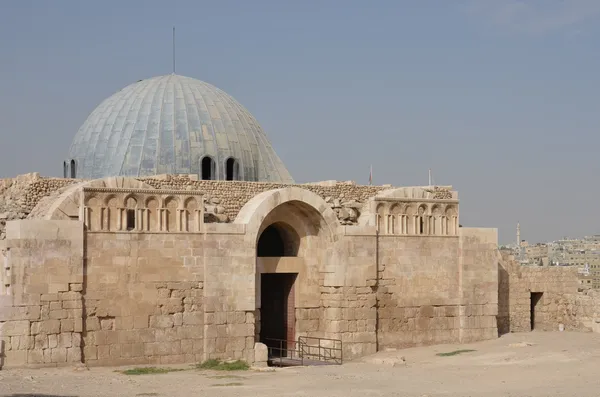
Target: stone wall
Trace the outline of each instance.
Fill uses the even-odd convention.
[[[294,336],[320,337],[343,340],[345,360],[373,353],[380,347],[475,341],[494,337],[497,299],[496,230],[461,228],[451,235],[400,235],[392,227],[378,232],[377,222],[363,225],[340,225],[340,216],[331,205],[324,198],[308,189],[292,187],[263,192],[249,199],[231,223],[203,223],[201,228],[183,229],[177,221],[174,228],[144,228],[144,223],[114,220],[115,228],[94,227],[94,219],[113,219],[110,210],[103,217],[83,216],[90,226],[84,233],[83,222],[34,219],[10,223],[6,246],[11,258],[11,298],[4,303],[17,314],[0,322],[8,365],[62,365],[83,360],[89,365],[155,364],[197,362],[207,359],[242,359],[252,362],[261,313],[261,273],[295,273],[294,296]],[[284,245],[295,247],[295,253],[280,257],[257,257],[259,237],[267,227],[283,223],[293,235]],[[118,196],[120,187],[102,188],[87,186],[79,196],[85,202],[93,198],[103,202],[117,199],[114,208],[123,210],[136,193],[153,195],[152,188],[141,192],[128,186],[127,196]],[[71,198],[69,218],[86,211],[80,211]],[[429,198],[404,196],[398,198],[420,203]],[[101,199],[86,193],[110,195]],[[110,181],[123,185],[126,181],[114,178]],[[423,193],[411,187],[405,193]],[[48,320],[59,320],[42,325],[32,325]],[[221,187],[229,182],[209,182]]]
[[[498,253],[498,277],[499,281],[498,294],[498,327],[499,333],[531,331],[531,293],[543,293],[542,297],[536,307],[535,314],[535,328],[539,330],[558,330],[559,324],[563,324],[568,329],[586,329],[583,325],[584,306],[588,306],[586,295],[578,294],[578,286],[577,269],[573,267],[544,267],[522,266],[511,256],[505,253]]]
[[[369,198],[374,196],[379,192],[390,188],[390,186],[364,186],[358,185],[353,182],[339,182],[335,181],[311,184],[293,185],[273,183],[234,181],[213,181],[195,180],[187,176],[166,175],[162,177],[137,178],[141,181],[158,189],[191,190],[201,191],[206,195],[206,202],[219,207],[217,212],[226,215],[225,221],[233,221],[242,207],[252,198],[260,193],[270,190],[292,186],[296,186],[318,194],[336,213],[343,224],[355,224],[359,215],[358,211]]]
[[[46,178],[40,177],[38,173],[31,173],[18,176],[13,178],[0,179],[0,240],[5,238],[5,227],[7,221],[13,220],[24,219],[43,198],[74,183],[79,181],[75,180],[58,178]]]
[[[379,346],[407,347],[435,343],[446,343],[459,340],[460,332],[459,310],[461,301],[460,292],[459,258],[458,254],[459,238],[436,237],[415,239],[410,237],[398,238],[383,236],[379,239],[379,271],[380,275],[378,293],[380,302],[379,319]]]
[[[86,287],[84,295],[85,322],[83,351],[85,362],[89,365],[163,364],[202,361],[203,348],[203,271],[206,243],[196,235],[160,233],[145,234],[139,233],[99,233],[89,232],[86,239]]]
[[[596,290],[588,289],[574,294],[567,295],[564,304],[564,309],[569,315],[570,322],[568,324],[568,328],[600,333],[600,292]]]
[[[253,362],[255,314],[256,307],[255,298],[255,274],[256,270],[255,241],[246,238],[244,231],[244,225],[234,224],[229,225],[215,224],[206,227],[215,234],[204,242],[204,326],[204,359],[219,359],[228,358],[243,359],[249,362]]]
[[[10,257],[11,285],[7,292],[0,299],[0,356],[11,366],[19,366],[64,365],[81,362],[82,308],[83,270],[82,264],[83,252],[83,224],[75,221],[48,221],[29,220],[8,223],[7,253]]]
[[[464,343],[495,338],[498,336],[496,319],[498,307],[498,298],[497,294],[498,286],[497,261],[498,244],[497,229],[485,228],[460,228],[460,269],[462,302],[461,306],[461,336],[460,340]]]
[[[491,339],[497,337],[496,324],[497,297],[496,292],[497,280],[495,254],[496,250],[495,229],[470,229],[460,228],[460,237],[390,238],[384,235],[379,241],[379,277],[378,284],[379,310],[378,314],[379,332],[379,346],[405,347],[455,342],[465,343],[478,340]]]

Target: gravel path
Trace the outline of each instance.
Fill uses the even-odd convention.
[[[189,370],[165,374],[129,376],[116,372],[125,368],[94,368],[82,371],[71,368],[26,370],[0,370],[0,396],[20,397],[115,396],[123,397],[132,396],[182,397],[195,396],[261,396],[352,397],[356,396],[459,397],[479,396],[494,397],[573,397],[596,397],[600,395],[598,369],[600,365],[600,334],[563,332],[549,333],[534,332],[507,335],[497,340],[466,345],[444,345],[384,352],[339,366],[278,369],[273,372],[256,372],[252,371],[223,373],[197,370],[185,365],[175,366]],[[435,354],[453,351],[459,349],[474,349],[474,351],[441,358]]]

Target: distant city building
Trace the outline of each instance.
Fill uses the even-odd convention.
[[[579,268],[578,272],[580,285],[596,289],[600,289],[600,235],[585,236],[584,238],[572,238],[566,237],[552,242],[531,244],[526,240],[521,240],[521,235],[520,224],[517,224],[517,244],[510,244],[501,248],[512,252],[516,259],[524,266],[573,266]]]

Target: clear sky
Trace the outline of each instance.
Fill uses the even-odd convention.
[[[177,26],[177,73],[207,81],[228,92],[252,112],[264,128],[281,158],[298,182],[334,179],[368,183],[369,167],[372,163],[375,184],[426,185],[430,167],[436,184],[451,184],[459,191],[463,226],[498,227],[502,243],[514,241],[516,222],[521,221],[522,237],[533,242],[600,232],[600,136],[598,132],[600,97],[600,0],[458,0],[450,1],[278,0],[160,1],[2,0],[0,8],[0,178],[36,171],[49,176],[59,176],[73,136],[91,111],[105,98],[136,80],[172,72],[171,27]]]

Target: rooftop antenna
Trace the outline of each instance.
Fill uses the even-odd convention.
[[[175,27],[173,27],[173,42],[172,46],[173,54],[173,74],[175,74],[175,55]]]
[[[431,169],[429,169],[429,185],[427,185],[431,187],[432,185],[432,176]]]

